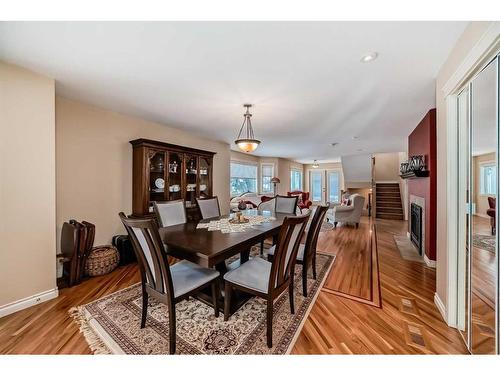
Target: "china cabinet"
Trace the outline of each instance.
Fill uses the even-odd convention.
[[[211,198],[213,193],[213,181],[212,177],[213,159],[215,153],[207,151],[145,139],[138,139],[130,141],[133,147],[133,195],[132,216],[137,217],[153,216],[152,202],[156,202],[184,199],[188,220],[197,220],[201,217],[196,202],[196,198]]]

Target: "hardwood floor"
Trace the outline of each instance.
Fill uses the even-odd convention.
[[[472,298],[471,302],[472,318],[472,352],[476,354],[491,354],[495,352],[495,257],[495,253],[473,245],[472,250],[471,278]],[[473,216],[473,234],[491,235],[491,229],[489,219],[477,216]]]
[[[341,227],[321,234],[318,243],[318,250],[337,254],[338,262],[332,270],[326,287],[321,292],[306,321],[292,352],[296,354],[323,354],[346,353],[368,354],[377,353],[405,354],[442,353],[467,353],[459,333],[445,324],[433,302],[435,287],[435,271],[422,264],[403,260],[395,246],[393,235],[403,233],[406,229],[406,222],[376,219],[376,241],[378,245],[378,269],[369,270],[377,259],[367,242],[375,233],[370,233],[371,222],[365,217],[358,230]],[[140,281],[136,266],[131,265],[118,269],[106,276],[93,278],[75,287],[61,290],[58,298],[0,319],[0,353],[37,353],[41,354],[58,353],[90,354],[90,350],[68,312],[69,308],[89,302]],[[380,282],[381,308],[348,297],[367,297],[371,292],[366,290],[373,287],[373,275],[375,271]],[[347,296],[332,294],[330,288],[336,288]],[[349,283],[339,279],[347,278]]]

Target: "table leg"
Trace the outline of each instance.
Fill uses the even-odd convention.
[[[241,252],[240,255],[240,263],[242,264],[248,261],[249,260],[250,250],[251,250],[250,248],[246,250]]]

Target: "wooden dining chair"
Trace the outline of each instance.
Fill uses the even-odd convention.
[[[309,213],[308,215],[293,217],[286,217],[281,227],[272,263],[265,260],[259,257],[255,257],[233,270],[228,272],[224,275],[225,285],[225,297],[224,320],[227,321],[229,317],[232,290],[235,289],[266,299],[267,303],[267,344],[270,349],[272,347],[273,301],[285,291],[288,287],[291,313],[294,314],[294,297],[293,293],[294,285],[294,271],[299,244],[309,217]]]
[[[127,218],[122,211],[119,215],[131,239],[138,262],[141,275],[142,295],[142,305],[141,328],[145,327],[147,316],[148,300],[150,295],[167,306],[169,317],[169,344],[170,354],[174,354],[176,350],[176,314],[175,307],[178,302],[206,287],[211,286],[215,317],[219,316],[219,306],[218,302],[220,297],[219,277],[220,273],[215,270],[202,267],[187,260],[183,260],[172,265],[168,263],[162,242],[158,231],[158,227],[154,219],[137,219]]]
[[[78,267],[79,265],[78,258],[78,252],[80,231],[78,227],[68,222],[64,222],[62,227],[61,236],[61,254],[56,255],[58,260],[63,263],[63,275],[67,280],[68,287],[74,286],[77,282]]]
[[[217,196],[211,198],[205,199],[196,198],[197,203],[201,213],[202,219],[207,219],[221,216],[219,203],[218,198]]]
[[[271,200],[264,202],[260,204],[258,208],[262,210],[266,208],[274,213],[278,213],[296,215],[297,211],[298,196],[282,196],[278,195]],[[263,256],[264,252],[264,240],[262,240],[260,244],[260,255]]]
[[[186,218],[185,205],[184,200],[180,199],[181,200],[177,200],[165,202],[153,202],[153,208],[160,227],[166,227],[174,225],[186,223]]]
[[[317,242],[323,221],[329,208],[329,202],[324,206],[317,206],[308,229],[305,244],[300,244],[298,250],[296,263],[302,265],[302,277],[303,295],[307,298],[307,276],[309,267],[312,266],[313,279],[316,279],[316,252]],[[275,252],[276,246],[272,246],[268,251],[268,260],[272,261]]]

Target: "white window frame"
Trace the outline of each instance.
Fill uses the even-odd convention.
[[[230,160],[230,165],[234,163],[235,164],[245,165],[255,167],[256,169],[256,191],[253,193],[258,193],[259,185],[259,165],[256,163],[249,162],[245,161],[235,160]],[[231,180],[232,176],[230,171],[230,197],[233,198],[239,196],[237,195],[233,195],[231,192]]]
[[[290,167],[290,191],[303,191],[304,187],[304,181],[303,170],[300,170],[302,169],[292,167],[291,169]],[[297,189],[295,189],[292,185],[293,182],[292,175],[293,172],[296,172],[300,173],[300,187]]]
[[[268,176],[264,176],[264,167],[271,167],[272,170],[270,178],[272,179],[274,176],[274,163],[261,163],[260,166],[260,185],[259,183],[260,192],[263,194],[273,193],[273,186],[271,182],[269,183],[270,185],[270,190],[264,190],[264,177],[270,177]]]
[[[487,167],[492,167],[494,168],[496,174],[496,162],[493,160],[489,161],[480,162],[479,165],[479,192],[480,196],[496,196],[495,192],[491,193],[488,193],[484,191],[484,168]],[[495,179],[499,178],[495,175]]]

